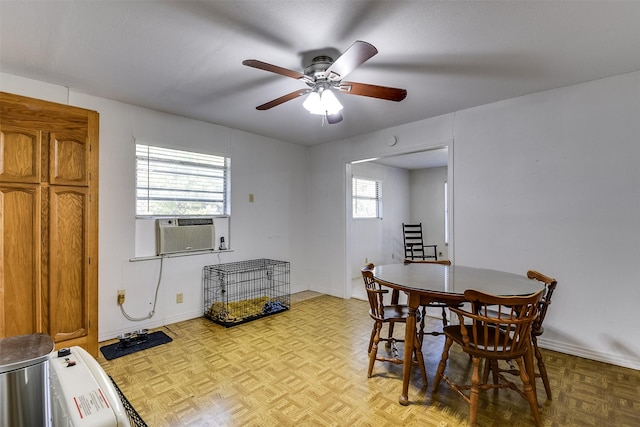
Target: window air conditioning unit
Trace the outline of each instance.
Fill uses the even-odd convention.
[[[160,255],[194,251],[211,250],[215,248],[215,230],[213,218],[164,218],[162,219],[157,219],[157,254]]]

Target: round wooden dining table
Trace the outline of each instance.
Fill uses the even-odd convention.
[[[420,306],[435,302],[457,305],[465,302],[464,291],[468,289],[475,289],[486,293],[503,296],[509,296],[528,295],[544,289],[544,284],[535,280],[530,280],[525,276],[501,271],[457,265],[446,265],[423,263],[408,263],[404,264],[392,264],[375,266],[373,274],[374,279],[382,285],[406,294],[409,313],[406,324],[403,369],[403,386],[399,401],[403,405],[408,405],[408,390],[412,364],[413,348],[422,344],[416,342],[416,311]],[[525,359],[527,372],[534,373],[533,358],[533,353],[531,350]]]

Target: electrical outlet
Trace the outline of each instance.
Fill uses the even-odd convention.
[[[117,301],[118,305],[120,305],[124,304],[125,300],[125,290],[118,290],[117,295]]]
[[[176,303],[183,303],[183,293],[177,293],[176,296]]]

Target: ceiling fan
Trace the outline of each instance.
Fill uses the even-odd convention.
[[[345,81],[341,79],[379,52],[373,45],[363,41],[356,41],[335,60],[328,56],[316,56],[310,65],[305,68],[303,73],[281,67],[253,59],[242,61],[243,65],[271,72],[299,80],[306,84],[307,88],[297,90],[272,100],[255,108],[259,110],[267,110],[303,95],[310,94],[302,105],[312,114],[322,115],[330,125],[342,121],[342,106],[335,96],[334,91],[347,94],[365,96],[398,102],[403,100],[407,94],[407,90],[397,88]]]

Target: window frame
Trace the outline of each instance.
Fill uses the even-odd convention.
[[[382,187],[383,183],[382,180],[352,175],[352,219],[360,220],[375,219],[383,219],[383,212],[382,208],[383,206]],[[375,200],[376,208],[376,216],[356,216],[357,210],[357,201],[368,201]],[[375,197],[358,195],[356,191],[356,181],[366,181],[375,183],[376,193]]]
[[[135,143],[135,217],[141,219],[171,217],[183,218],[192,217],[230,217],[231,210],[230,185],[231,158],[223,155],[208,153],[199,151],[165,147],[157,145]],[[205,171],[214,172],[222,176],[210,176],[212,182],[222,179],[222,191],[210,191],[210,193],[220,195],[222,200],[213,198],[211,202],[222,204],[222,213],[179,213],[174,211],[170,213],[161,213],[155,212],[139,213],[139,203],[142,201],[148,204],[153,199],[150,195],[149,175],[150,165],[150,151],[155,149],[159,152],[174,152],[178,154],[184,154],[187,160],[174,160],[180,158],[176,156],[172,162],[168,155],[166,161],[160,163],[168,166],[181,164],[193,167],[198,165],[203,166]],[[140,161],[146,162],[142,169],[147,171],[146,185],[140,185]],[[204,202],[203,198],[178,198],[173,201],[196,202]],[[174,191],[178,194],[185,189],[167,187],[166,191]],[[174,176],[190,176],[197,177],[199,174],[187,174],[183,172]],[[198,163],[196,158],[207,158],[209,162]],[[147,150],[146,155],[140,155],[139,149]],[[146,192],[146,196],[140,197],[140,191]],[[221,163],[223,165],[215,165],[211,162]],[[171,198],[166,198],[165,201],[171,201]]]

